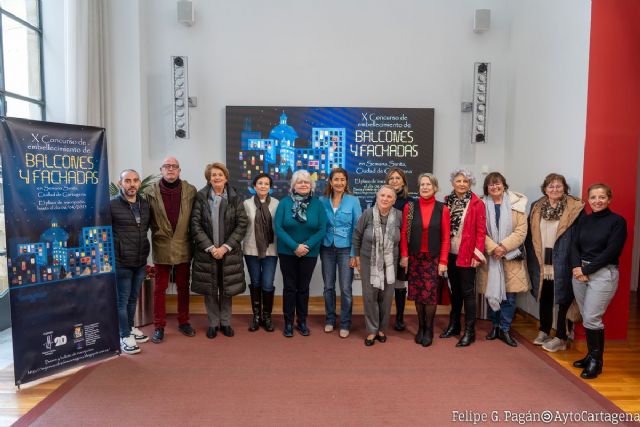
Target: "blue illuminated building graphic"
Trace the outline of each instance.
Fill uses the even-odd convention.
[[[345,147],[346,143],[346,128],[328,128],[316,127],[312,128],[311,140],[310,145],[303,147],[295,145],[298,134],[293,127],[287,124],[287,116],[283,111],[279,123],[270,132],[268,138],[262,138],[261,132],[251,130],[251,120],[246,118],[241,136],[241,150],[238,157],[242,165],[242,177],[250,181],[257,173],[266,172],[277,179],[298,169],[305,169],[316,176],[328,176],[331,170],[336,167],[345,167],[346,161]]]
[[[63,229],[59,227],[58,221],[54,217],[51,222],[51,227],[41,234],[40,242],[30,243],[22,243],[17,245],[18,257],[8,259],[9,281],[11,286],[25,285],[99,274],[112,272],[114,263],[114,252],[111,226],[84,227],[81,231],[81,239],[78,247],[68,247],[69,234]]]

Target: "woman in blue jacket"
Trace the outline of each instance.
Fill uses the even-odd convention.
[[[352,305],[352,290],[353,270],[355,259],[351,241],[354,228],[362,212],[359,199],[353,195],[349,187],[347,170],[337,167],[331,171],[324,194],[321,198],[327,217],[327,225],[326,234],[320,249],[320,256],[322,264],[326,318],[324,331],[328,333],[332,332],[336,325],[336,269],[338,273],[340,288],[340,338],[348,337],[351,325]]]

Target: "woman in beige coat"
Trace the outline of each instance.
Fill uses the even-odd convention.
[[[492,340],[499,338],[509,346],[516,347],[518,343],[509,335],[516,308],[516,293],[528,291],[530,286],[524,258],[523,244],[527,234],[527,221],[526,212],[527,198],[522,194],[510,191],[504,176],[498,172],[491,172],[485,179],[483,188],[487,222],[487,235],[485,241],[485,250],[488,261],[480,267],[478,274],[478,284],[479,292],[484,294],[489,304],[489,316],[492,321],[493,327],[485,339]]]

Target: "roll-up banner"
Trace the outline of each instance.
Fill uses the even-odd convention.
[[[17,386],[96,359],[111,356],[119,352],[119,339],[116,300],[114,257],[109,201],[107,149],[104,129],[3,117],[0,137],[6,242],[6,263],[10,294],[15,378]]]
[[[226,110],[227,166],[230,172],[232,182],[238,183],[238,190],[248,196],[251,192],[251,181],[258,173],[267,172],[274,178],[273,196],[280,199],[289,192],[289,181],[293,172],[299,169],[306,169],[316,181],[316,194],[321,194],[326,185],[326,180],[332,168],[341,167],[348,171],[352,190],[359,197],[363,207],[371,204],[389,169],[395,167],[402,169],[407,175],[411,192],[415,196],[417,188],[417,178],[420,173],[433,172],[434,108],[392,108],[228,106]]]

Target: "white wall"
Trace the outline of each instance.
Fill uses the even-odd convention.
[[[519,2],[509,2],[511,14],[507,108],[505,153],[506,159],[504,172],[511,187],[527,194],[531,203],[542,196],[540,186],[547,173],[556,172],[565,175],[574,195],[580,196],[582,184],[586,115],[589,44],[590,24],[590,1],[553,2],[553,7],[539,7],[543,4],[549,6],[551,2]],[[537,316],[537,303],[530,293],[519,295],[518,306]]]
[[[113,127],[109,134],[112,180],[123,167],[140,167],[144,175],[156,173],[163,156],[176,155],[182,163],[184,177],[200,188],[204,183],[201,173],[206,162],[225,160],[225,134],[224,109],[226,105],[353,106],[386,107],[435,107],[435,174],[439,176],[446,192],[449,171],[460,166],[471,168],[481,182],[483,169],[504,171],[513,188],[537,197],[536,186],[551,169],[565,173],[573,187],[577,188],[582,174],[590,2],[583,0],[520,0],[451,1],[441,0],[309,0],[305,1],[287,0],[193,0],[197,22],[190,28],[176,22],[176,0],[110,0],[111,19]],[[491,61],[488,145],[470,145],[470,114],[460,112],[460,102],[470,100],[473,62]],[[173,54],[188,56],[190,95],[198,97],[198,107],[191,109],[191,139],[181,143],[173,139],[170,58]],[[472,32],[474,9],[487,7],[492,11],[490,32],[479,34]],[[320,294],[323,286],[317,270],[311,294]]]

